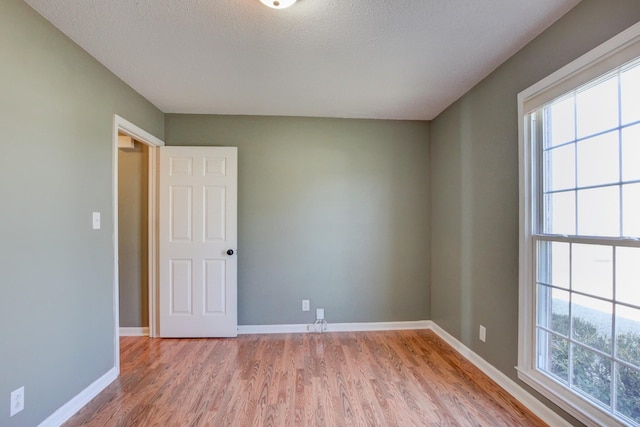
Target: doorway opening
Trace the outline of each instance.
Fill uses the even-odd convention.
[[[115,366],[119,373],[120,359],[120,292],[127,298],[135,298],[124,307],[123,320],[128,322],[137,317],[142,324],[147,323],[148,326],[125,326],[121,333],[157,337],[157,167],[158,149],[164,142],[118,115],[114,115],[112,158],[114,241],[114,292],[113,296],[114,324],[114,356]],[[120,191],[129,198],[122,203],[128,203],[134,198],[137,206],[130,206],[121,212],[128,217],[123,219],[124,229],[120,228]],[[128,182],[120,184],[120,172],[125,172]],[[120,284],[120,266],[128,283]],[[122,160],[126,171],[118,166]],[[121,260],[120,254],[128,258]],[[120,243],[121,239],[124,244],[122,249]],[[143,301],[147,308],[142,307]],[[145,218],[139,217],[144,213]]]
[[[149,225],[148,203],[149,197],[149,166],[148,162],[150,147],[121,132],[118,136],[118,222],[119,296],[119,336],[149,336],[149,235],[148,231]]]

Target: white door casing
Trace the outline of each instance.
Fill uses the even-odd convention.
[[[237,337],[237,147],[161,147],[160,152],[159,197],[159,335],[163,337]]]

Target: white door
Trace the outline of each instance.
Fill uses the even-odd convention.
[[[160,147],[159,199],[159,336],[164,337],[237,337],[237,257],[236,253],[237,237],[237,147]]]

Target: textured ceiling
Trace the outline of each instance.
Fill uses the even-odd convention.
[[[164,112],[183,113],[301,116],[430,120],[576,4],[578,0],[302,0],[285,10],[271,9],[254,0],[25,0],[31,6],[109,69]]]

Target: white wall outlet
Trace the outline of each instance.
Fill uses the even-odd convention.
[[[24,386],[18,389],[11,392],[10,405],[10,415],[11,417],[20,412],[24,409]]]
[[[324,320],[325,316],[324,309],[322,308],[317,308],[316,311],[316,320]]]
[[[486,342],[486,328],[482,325],[480,325],[479,328],[479,338],[482,342]]]
[[[308,300],[302,300],[302,311],[309,311],[310,309],[310,301]]]
[[[94,230],[100,229],[101,227],[100,212],[93,212],[92,221],[92,225]]]

